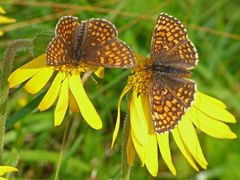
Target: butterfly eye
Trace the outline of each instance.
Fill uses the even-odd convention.
[[[65,42],[62,37],[58,36],[55,36],[51,42],[50,42],[46,51],[46,60],[47,64],[55,66],[60,65],[66,64],[67,60],[71,58],[69,58],[69,53],[70,51],[67,44]]]

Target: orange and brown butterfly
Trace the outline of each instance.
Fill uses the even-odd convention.
[[[115,68],[130,68],[134,67],[135,63],[135,59],[133,54],[130,48],[122,41],[118,39],[118,33],[114,25],[108,21],[103,19],[91,19],[79,22],[77,17],[69,16],[63,16],[58,22],[56,26],[55,32],[55,36],[49,44],[46,53],[46,61],[48,65],[56,66],[68,64],[72,65],[77,66],[82,62],[91,65]]]
[[[165,13],[161,13],[157,20],[157,22],[153,34],[151,45],[151,50],[150,57],[152,61],[152,65],[146,68],[152,73],[150,81],[149,92],[149,97],[151,114],[155,131],[158,134],[170,131],[175,128],[187,110],[191,107],[196,91],[196,86],[195,82],[186,78],[191,76],[190,70],[196,66],[198,61],[198,54],[194,45],[188,38],[187,32],[182,23],[177,19]]]

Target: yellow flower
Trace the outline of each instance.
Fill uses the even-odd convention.
[[[12,23],[15,22],[15,19],[6,17],[1,15],[0,16],[0,24]],[[0,5],[0,14],[5,14],[6,13],[2,7]],[[0,31],[0,36],[3,36],[4,34],[4,33],[1,29]]]
[[[42,111],[49,109],[54,103],[57,100],[56,106],[54,114],[54,125],[57,126],[61,124],[64,118],[66,112],[69,106],[71,111],[76,112],[81,112],[82,116],[91,127],[95,129],[99,129],[102,128],[102,122],[100,118],[93,105],[89,99],[84,89],[82,81],[80,75],[85,72],[90,71],[95,71],[95,74],[99,77],[103,77],[103,68],[97,68],[88,66],[84,64],[80,64],[79,66],[64,65],[58,66],[52,66],[46,65],[46,58],[45,54],[44,54],[22,66],[13,72],[8,79],[9,87],[12,88],[17,86],[25,81],[27,81],[24,87],[26,91],[32,94],[36,94],[46,85],[50,78],[54,77],[53,81],[47,92],[40,103],[38,107],[39,110]]]
[[[11,172],[15,172],[19,170],[18,169],[14,167],[8,166],[0,166],[0,176],[2,176],[7,173]],[[8,180],[6,178],[0,177],[0,180]]]
[[[208,164],[203,154],[196,132],[195,127],[209,135],[218,138],[224,138],[231,139],[236,138],[236,136],[225,123],[235,123],[236,121],[233,115],[228,112],[225,105],[220,101],[204,94],[198,91],[194,102],[191,108],[187,111],[177,127],[173,129],[173,131],[158,135],[154,131],[152,119],[150,113],[150,108],[149,99],[147,91],[150,77],[149,73],[144,68],[144,64],[149,63],[149,59],[145,60],[141,60],[139,65],[134,69],[133,75],[130,76],[128,82],[121,95],[118,104],[118,112],[116,126],[113,135],[112,145],[114,144],[119,130],[120,118],[120,105],[124,95],[131,90],[132,92],[131,98],[128,106],[129,110],[130,126],[129,134],[126,151],[128,164],[132,166],[134,162],[134,157],[136,152],[140,159],[143,167],[145,165],[152,176],[156,176],[158,172],[158,148],[163,159],[174,176],[177,173],[171,159],[169,136],[172,135],[175,142],[186,159],[195,170],[199,171],[197,164],[206,170]]]

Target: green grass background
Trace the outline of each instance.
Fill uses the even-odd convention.
[[[114,23],[119,30],[119,38],[123,40],[133,48],[134,52],[144,56],[149,55],[150,43],[153,29],[158,15],[162,12],[166,12],[176,17],[186,25],[190,38],[196,46],[200,57],[199,65],[194,71],[193,79],[197,81],[199,90],[221,100],[227,105],[230,112],[234,114],[236,118],[240,119],[240,25],[240,0],[234,0],[147,0],[111,0],[107,1],[89,0],[71,0],[67,2],[60,0],[54,1],[22,1],[0,1],[1,5],[7,10],[7,16],[17,19],[15,24],[0,26],[6,33],[0,40],[0,59],[10,43],[15,40],[27,38],[34,39],[35,55],[44,53],[57,21],[63,14],[67,15],[71,14],[82,19],[94,18],[94,17],[107,19]],[[117,100],[126,82],[128,71],[107,69],[103,80],[95,78],[88,81],[85,88],[101,117],[103,121],[103,129],[99,131],[92,130],[79,115],[73,115],[68,124],[70,130],[65,148],[64,156],[60,174],[61,179],[120,179],[121,143],[121,133],[113,150],[110,149],[111,137],[115,125]],[[13,151],[19,153],[19,161],[18,166],[19,170],[12,179],[53,179],[55,172],[62,140],[67,119],[64,121],[63,125],[57,128],[53,127],[53,108],[43,112],[31,111],[35,106],[30,105],[29,115],[21,111],[23,107],[21,98],[30,102],[37,96],[27,94],[22,87],[12,91],[9,98],[8,107],[9,111],[7,120],[12,119],[17,120],[16,124],[8,128],[6,132],[5,147],[6,151]],[[201,145],[206,158],[209,164],[206,171],[196,172],[189,166],[171,138],[173,160],[177,170],[177,176],[173,177],[160,157],[159,175],[155,179],[195,179],[199,178],[212,179],[240,179],[240,143],[238,138],[234,140],[224,140],[212,138],[198,131]],[[131,174],[132,179],[153,179],[137,158]],[[13,69],[17,68],[33,58],[26,50],[16,54]],[[238,123],[230,126],[236,134],[240,136],[240,127]],[[122,116],[126,115],[126,101],[122,107]]]

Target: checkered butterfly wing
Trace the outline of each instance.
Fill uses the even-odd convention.
[[[160,134],[171,130],[176,127],[176,126],[182,118],[182,117],[189,107],[190,107],[193,100],[196,89],[195,83],[189,80],[183,79],[172,78],[167,76],[161,75],[161,78],[157,73],[153,75],[150,85],[150,92],[149,96],[150,100],[150,105],[154,128],[156,133]]]
[[[62,65],[66,64],[71,58],[72,50],[70,47],[61,36],[57,36],[52,39],[52,40],[49,44],[46,51],[46,61],[48,65],[54,65],[52,66]]]
[[[193,67],[197,65],[198,59],[198,54],[195,47],[192,42],[188,39],[188,35],[186,30],[181,22],[174,17],[171,16],[165,13],[161,13],[157,21],[153,34],[151,45],[151,58],[155,61],[159,61],[164,62],[164,64],[174,65],[180,67],[184,68]]]
[[[191,105],[193,101],[196,90],[196,86],[194,82],[183,78],[186,75],[181,74],[181,71],[191,73],[186,69],[194,67],[197,63],[198,59],[198,55],[194,46],[188,38],[187,32],[182,23],[175,18],[165,13],[161,13],[159,17],[153,33],[152,41],[151,46],[151,52],[150,56],[153,61],[153,66],[161,66],[170,67],[169,72],[164,72],[169,70],[167,69],[163,70],[163,72],[153,71],[153,73],[150,85],[150,92],[149,96],[150,100],[151,112],[156,133],[163,133],[168,131],[174,128],[182,118],[182,117],[186,111]]]
[[[82,48],[84,61],[89,64],[100,66],[116,68],[131,68],[135,65],[135,60],[132,52],[128,46],[122,41],[117,38],[118,34],[116,29],[114,25],[107,20],[99,19],[92,19],[87,21],[87,25],[86,30],[83,47]]]
[[[76,47],[76,43],[75,41],[79,24],[76,17],[68,16],[63,16],[58,22],[55,29],[55,36],[49,44],[46,51],[46,60],[47,64],[55,66],[60,65],[69,64],[67,63],[71,64],[73,60],[75,45]]]
[[[76,38],[78,29],[80,24],[79,25],[78,19],[77,17],[69,16],[63,16],[58,22],[55,29],[55,35],[57,36],[61,36],[70,47],[74,47],[76,43]]]

